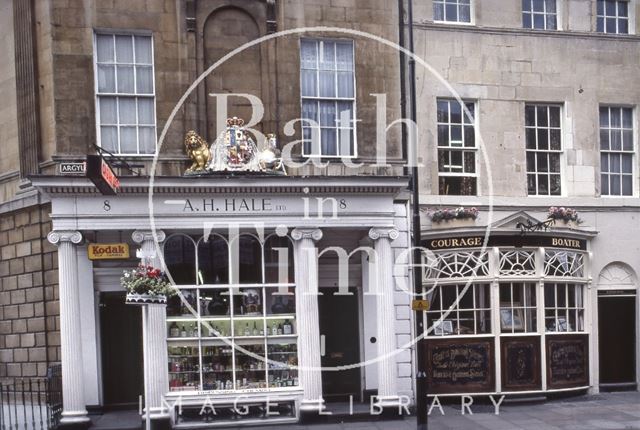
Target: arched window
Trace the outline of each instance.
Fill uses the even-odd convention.
[[[264,249],[265,283],[278,283],[282,284],[294,282],[293,247],[291,240],[287,237],[282,237],[272,234],[265,241]]]
[[[196,271],[195,244],[194,240],[189,236],[182,234],[176,234],[170,236],[165,242],[163,247],[164,255],[164,260],[167,272],[174,284],[179,285],[194,285],[196,282]]]
[[[198,284],[229,284],[229,253],[228,244],[225,238],[217,234],[212,234],[207,238],[201,238],[198,244]]]

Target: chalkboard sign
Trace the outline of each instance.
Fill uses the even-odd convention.
[[[589,360],[588,353],[588,339],[587,335],[557,335],[547,337],[547,366],[548,384],[550,388],[566,388],[583,386],[587,386],[589,382],[588,364]]]
[[[493,339],[469,339],[431,340],[427,344],[427,372],[429,391],[434,394],[447,393],[490,391],[494,391],[494,378]]]
[[[540,354],[540,337],[502,337],[501,344],[502,380],[503,388],[510,391],[533,390],[541,389]]]

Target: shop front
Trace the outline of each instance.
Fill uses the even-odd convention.
[[[411,374],[398,376],[398,368],[412,365],[409,350],[378,361],[376,357],[395,351],[401,343],[398,339],[410,336],[410,326],[396,310],[396,304],[407,308],[409,299],[394,293],[395,281],[409,275],[394,268],[394,258],[409,247],[405,177],[355,177],[313,178],[255,175],[237,176],[157,178],[151,187],[149,178],[121,177],[117,196],[100,195],[88,179],[53,176],[33,178],[33,182],[51,199],[53,230],[49,237],[59,247],[63,389],[67,421],[83,422],[88,407],[105,407],[109,401],[131,403],[142,392],[141,381],[130,377],[146,354],[148,400],[152,418],[168,421],[176,427],[266,421],[277,423],[294,422],[310,414],[318,414],[332,398],[362,400],[368,391],[386,405],[396,405],[400,394],[411,394]],[[133,347],[119,355],[118,349],[140,340],[140,325],[126,332],[122,322],[140,318],[116,302],[124,297],[118,281],[124,270],[134,267],[140,260],[165,269],[180,293],[165,305],[150,305],[141,352]],[[88,245],[119,243],[131,247],[130,255],[105,260],[88,258]],[[338,309],[351,309],[345,332],[352,333],[351,345],[335,342],[342,336],[331,315]],[[343,386],[324,382],[339,379],[338,366],[350,366]],[[127,397],[118,392],[117,386],[127,387]]]
[[[530,232],[515,227],[520,222],[534,220],[523,212],[495,225],[489,234],[482,228],[433,229],[423,236],[423,246],[428,249],[424,260],[423,287],[431,308],[426,312],[428,376],[430,395],[475,395],[548,393],[589,389],[591,382],[591,353],[592,314],[589,242],[595,233],[569,228],[559,228]]]

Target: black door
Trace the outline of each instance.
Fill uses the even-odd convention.
[[[636,319],[635,315],[636,309],[636,297],[599,296],[598,300],[599,352],[600,384],[619,384],[624,385],[634,384],[636,380],[636,359],[635,355],[636,341]]]
[[[319,313],[320,333],[324,340],[324,354],[321,359],[322,367],[335,367],[356,364],[360,362],[360,352],[358,298],[356,289],[349,289],[350,295],[337,295],[338,288],[321,288],[322,295],[318,296],[319,302]],[[355,401],[359,400],[361,391],[360,376],[360,367],[355,367],[350,369],[334,371],[328,370],[322,372],[323,398],[327,401],[347,401],[351,395]]]
[[[137,407],[138,397],[144,391],[141,313],[141,307],[125,304],[125,295],[120,293],[102,293],[101,298],[100,315],[102,363],[103,398],[105,409]]]

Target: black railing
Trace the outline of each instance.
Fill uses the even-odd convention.
[[[45,430],[54,429],[58,426],[62,410],[61,373],[60,366],[54,366],[49,369],[47,378],[17,379],[10,383],[0,385],[0,430]]]

